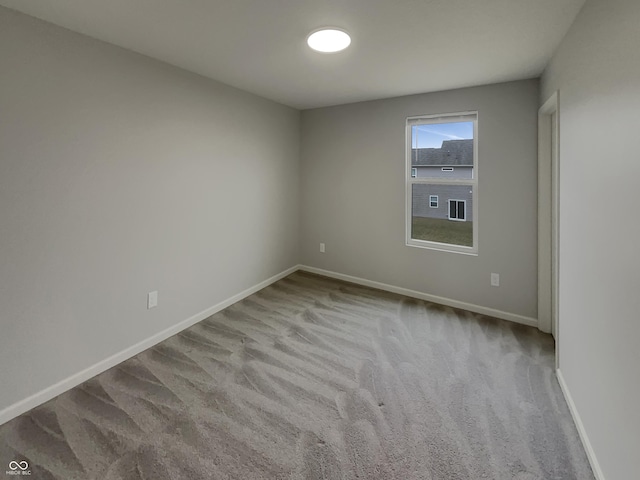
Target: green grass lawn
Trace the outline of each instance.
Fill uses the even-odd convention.
[[[473,222],[468,221],[464,222],[452,221],[445,219],[438,219],[419,217],[412,217],[412,238],[415,239],[473,247]]]

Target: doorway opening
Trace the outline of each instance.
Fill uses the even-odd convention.
[[[558,91],[549,98],[539,110],[538,117],[538,322],[538,326],[541,331],[552,334],[556,344],[556,368],[559,368],[559,235],[559,177],[560,173],[559,164],[559,116]]]

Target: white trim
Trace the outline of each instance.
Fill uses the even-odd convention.
[[[298,264],[257,284],[211,307],[121,351],[26,398],[11,405],[0,411],[0,425],[46,402],[80,384],[153,346],[195,324],[289,275],[300,269]]]
[[[578,432],[596,480],[605,480],[605,478],[583,424],[567,385],[559,368],[556,373],[559,384]]]
[[[556,342],[556,368],[560,367],[559,308],[559,280],[560,236],[559,214],[560,194],[559,196],[560,156],[559,144],[560,140],[560,124],[559,93],[557,90],[540,108],[538,112],[538,305],[539,327],[541,331],[553,334]],[[555,126],[552,120],[555,113]]]
[[[411,170],[411,178],[417,178],[417,169],[416,167],[412,167]]]
[[[302,265],[298,268],[303,271],[369,287],[435,303],[465,310],[529,326],[537,327],[538,321],[534,318],[468,303],[413,290],[387,284],[362,278],[308,266]]]
[[[477,116],[478,111],[467,111],[465,112],[449,113],[431,114],[427,114],[407,117],[407,121],[409,125],[421,125],[437,123],[454,123],[469,122],[474,120],[474,116]]]
[[[469,111],[456,113],[414,116],[406,117],[405,139],[405,246],[423,248],[434,250],[477,256],[479,249],[478,241],[479,237],[478,211],[479,207],[478,192],[478,133],[479,111]],[[412,204],[414,184],[469,185],[472,189],[472,212],[474,225],[472,231],[473,238],[471,247],[421,240],[412,238],[412,229],[413,209]],[[469,122],[473,124],[473,175],[471,179],[430,178],[428,177],[412,178],[410,172],[412,167],[413,136],[413,126],[458,122]],[[468,214],[465,200],[465,220],[449,219],[457,221],[466,221]]]
[[[413,184],[431,184],[454,185],[474,185],[473,178],[465,179],[460,179],[444,177],[411,177],[410,182]]]
[[[429,198],[429,204],[430,208],[439,208],[439,196],[437,195],[430,195]],[[431,204],[435,202],[435,206],[434,206]],[[431,199],[435,198],[435,201]]]
[[[460,254],[471,256],[478,256],[478,253],[473,251],[472,247],[463,246],[450,244],[431,241],[417,240],[413,239],[411,243],[404,244],[409,247],[420,248],[444,252]]]
[[[317,274],[353,283],[461,309],[530,326],[537,326],[537,319],[471,304],[391,285],[313,267],[301,265],[296,265],[257,284],[191,317],[156,334],[46,388],[30,396],[11,405],[0,411],[0,425],[40,405],[153,346],[241,300],[287,276],[299,270]]]
[[[549,115],[557,110],[559,93],[556,90],[551,96],[539,109],[539,113]]]
[[[441,167],[441,171],[444,172],[453,172],[454,170],[454,168],[452,167]]]

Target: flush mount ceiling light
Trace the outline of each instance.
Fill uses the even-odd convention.
[[[311,49],[323,53],[333,53],[341,51],[347,48],[351,42],[350,36],[343,30],[331,27],[333,28],[323,28],[315,31],[310,34],[307,39],[307,43]]]

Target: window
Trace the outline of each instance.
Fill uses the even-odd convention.
[[[406,125],[407,137],[406,162],[406,245],[411,246],[471,254],[478,254],[477,211],[478,159],[477,150],[478,112],[461,113],[408,117]],[[416,176],[419,168],[420,176]]]
[[[466,221],[466,201],[461,200],[449,199],[449,220]]]

